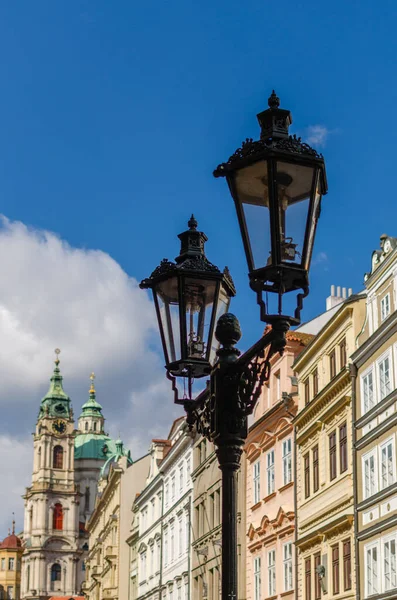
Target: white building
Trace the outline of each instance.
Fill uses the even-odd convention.
[[[190,596],[190,542],[192,491],[191,471],[193,440],[190,434],[186,430],[185,419],[181,417],[175,421],[166,440],[152,440],[150,469],[146,487],[137,498],[133,507],[135,527],[130,543],[131,573],[130,600],[188,600]]]

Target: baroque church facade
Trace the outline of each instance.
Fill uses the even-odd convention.
[[[60,372],[58,350],[48,392],[42,399],[33,439],[34,453],[32,480],[24,495],[25,511],[23,540],[25,548],[22,560],[22,583],[21,598],[28,600],[47,600],[55,595],[68,597],[79,594],[85,577],[85,561],[88,551],[88,536],[85,525],[94,510],[97,485],[103,469],[119,455],[118,445],[105,433],[102,407],[96,400],[93,373],[88,401],[83,405],[76,430],[71,402],[63,387],[63,378]],[[130,453],[123,450],[127,460],[131,462]]]

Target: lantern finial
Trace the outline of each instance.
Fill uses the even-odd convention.
[[[280,100],[278,96],[276,94],[274,89],[272,92],[272,93],[268,99],[268,104],[269,108],[279,108],[280,104]]]
[[[196,230],[197,228],[198,223],[194,216],[194,214],[192,214],[191,217],[188,222],[188,226],[190,230]]]

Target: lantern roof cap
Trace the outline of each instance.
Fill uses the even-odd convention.
[[[280,100],[274,90],[268,99],[268,108],[257,115],[261,131],[259,140],[255,141],[251,138],[247,138],[228,160],[217,167],[213,173],[215,177],[225,176],[230,172],[269,157],[273,153],[284,155],[289,155],[300,160],[323,161],[323,156],[298,136],[289,134],[289,127],[292,123],[291,111],[280,108]],[[325,171],[324,173],[324,181],[326,189]]]
[[[149,278],[143,280],[140,284],[141,289],[153,287],[156,281],[166,279],[182,272],[197,274],[199,273],[210,278],[223,279],[229,289],[230,294],[234,296],[236,292],[233,280],[227,266],[222,273],[219,268],[208,260],[205,254],[204,244],[208,239],[205,234],[197,229],[198,223],[193,213],[188,222],[189,229],[179,234],[178,237],[181,242],[181,247],[180,254],[176,257],[174,262],[164,258],[159,265],[152,273]]]

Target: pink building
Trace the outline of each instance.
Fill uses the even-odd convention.
[[[247,513],[246,596],[247,600],[280,599],[289,600],[294,598],[294,533],[295,529],[294,498],[294,438],[292,420],[297,411],[296,393],[297,393],[292,366],[296,357],[304,348],[311,339],[312,335],[290,331],[287,335],[287,345],[283,356],[273,357],[269,384],[265,386],[254,413],[245,448],[247,462],[246,493]],[[289,395],[288,402],[283,402],[282,395],[284,391]]]

